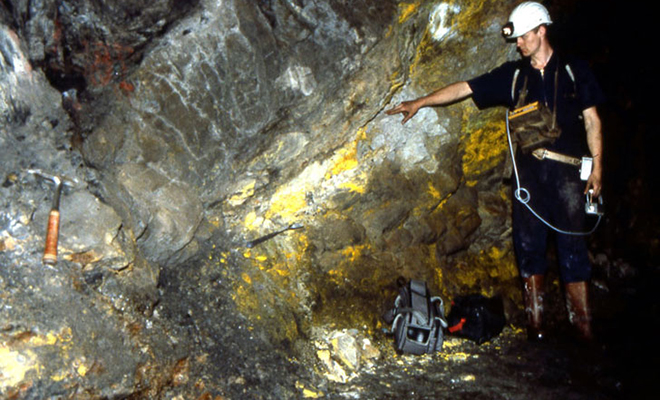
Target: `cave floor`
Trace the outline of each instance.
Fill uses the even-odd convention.
[[[652,327],[658,325],[657,303],[653,289],[657,276],[651,275],[635,281],[633,285],[611,286],[605,290],[596,283],[592,288],[592,300],[594,316],[594,329],[597,339],[594,343],[586,344],[575,339],[562,307],[557,301],[548,313],[552,324],[548,329],[548,339],[542,343],[528,341],[524,329],[510,325],[497,337],[481,345],[465,339],[447,337],[441,352],[432,356],[405,356],[382,357],[377,365],[348,384],[336,385],[336,398],[381,399],[529,399],[543,400],[644,399],[657,398],[657,394],[650,390],[657,384],[659,355],[656,336]]]
[[[416,356],[400,355],[381,362],[349,383],[335,385],[329,398],[386,399],[597,399],[638,398],[626,396],[633,391],[624,392],[623,384],[636,384],[635,379],[642,377],[627,376],[626,367],[634,368],[629,362],[625,365],[616,361],[622,354],[617,354],[603,345],[586,346],[572,341],[549,340],[543,343],[527,342],[525,333],[518,329],[506,328],[500,336],[480,346],[465,339],[447,338],[442,351],[434,355]]]
[[[481,345],[465,339],[447,337],[440,352],[433,355],[401,355],[394,352],[392,338],[382,331],[372,333],[371,340],[380,350],[380,356],[373,363],[363,365],[347,381],[337,382],[327,378],[318,367],[315,351],[301,351],[297,344],[274,345],[256,329],[249,329],[249,322],[236,312],[225,290],[218,290],[218,278],[193,267],[179,270],[168,277],[161,315],[171,322],[179,316],[177,337],[186,342],[191,359],[190,382],[197,382],[194,387],[171,387],[168,394],[174,396],[185,393],[196,398],[247,399],[287,399],[310,398],[337,399],[563,399],[644,399],[658,372],[655,332],[651,328],[658,319],[652,280],[642,279],[617,287],[612,285],[606,290],[594,286],[594,328],[598,344],[585,345],[573,339],[560,302],[546,312],[554,323],[548,328],[549,338],[545,343],[528,342],[520,324],[511,322],[500,335]],[[199,391],[203,380],[204,390]]]

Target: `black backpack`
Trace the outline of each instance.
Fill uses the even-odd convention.
[[[383,317],[386,322],[391,325],[391,331],[394,335],[395,344],[398,351],[403,353],[420,354],[437,352],[442,348],[443,340],[443,329],[447,327],[447,323],[444,318],[444,309],[442,299],[438,297],[431,297],[424,281],[412,280],[406,283],[401,277],[398,281],[399,293],[394,302],[394,307],[386,312]]]
[[[500,334],[506,322],[503,304],[501,298],[498,297],[488,298],[480,294],[471,294],[469,295],[459,296],[452,301],[452,306],[448,318],[448,331],[450,335],[466,338],[474,341],[479,345]]]

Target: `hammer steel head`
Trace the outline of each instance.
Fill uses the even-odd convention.
[[[79,184],[76,179],[64,176],[60,176],[51,174],[47,174],[42,171],[38,169],[28,169],[27,172],[34,175],[38,176],[43,179],[52,182],[56,186],[60,186],[60,185],[64,186],[73,187]]]

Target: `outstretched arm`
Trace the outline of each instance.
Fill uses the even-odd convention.
[[[587,137],[587,143],[593,159],[593,168],[590,177],[588,178],[585,190],[585,194],[591,189],[593,189],[593,196],[597,197],[600,195],[602,187],[602,172],[603,164],[602,159],[603,145],[601,121],[596,109],[596,107],[591,107],[583,111],[584,120]]]
[[[472,95],[472,90],[466,81],[461,81],[449,85],[427,95],[411,101],[406,101],[385,112],[390,115],[401,113],[404,117],[401,124],[404,124],[416,114],[420,108],[431,106],[444,106],[464,99]]]

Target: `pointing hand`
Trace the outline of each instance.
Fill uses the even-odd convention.
[[[404,117],[401,124],[405,124],[409,120],[416,114],[420,107],[416,101],[406,101],[399,104],[393,108],[386,111],[387,115],[403,114]]]

